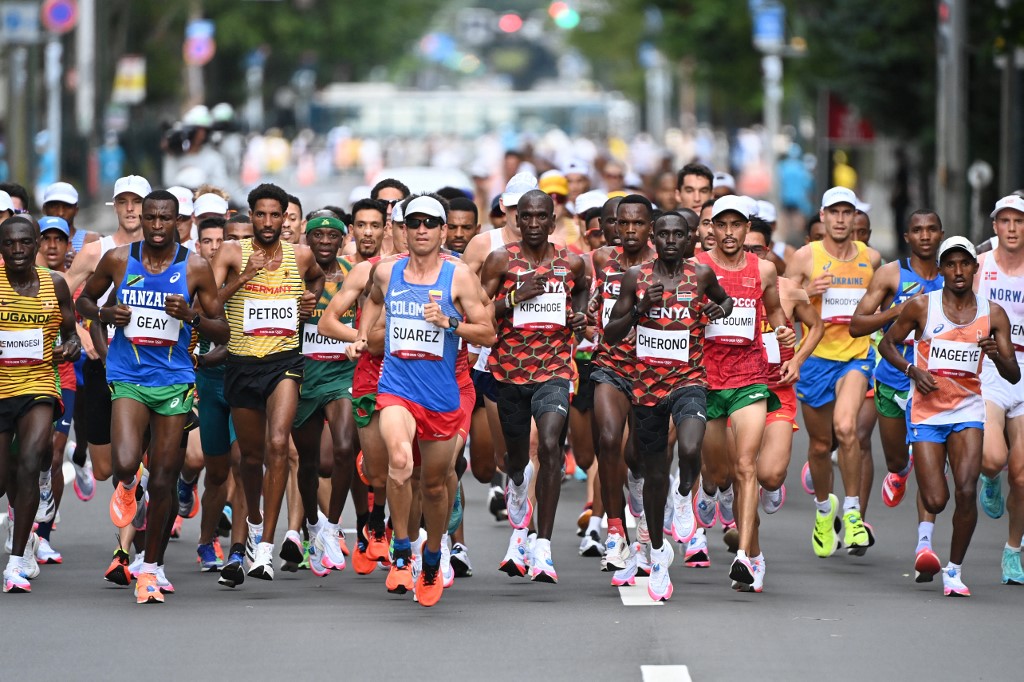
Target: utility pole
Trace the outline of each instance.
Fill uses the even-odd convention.
[[[935,184],[936,204],[949,233],[968,234],[966,195],[967,146],[966,77],[965,41],[967,24],[967,4],[965,0],[938,0],[937,64],[936,155],[936,179]]]
[[[1021,140],[1019,106],[1019,62],[1024,59],[1024,50],[1013,41],[1012,30],[1008,30],[1004,36],[1006,40],[1003,54],[995,58],[996,66],[1002,68],[1001,85],[1000,112],[999,176],[998,191],[1001,196],[1005,196],[1020,188],[1021,176]],[[996,0],[996,5],[1006,13],[1015,0]],[[1003,22],[1004,27],[1009,28],[1009,17],[1005,16]]]

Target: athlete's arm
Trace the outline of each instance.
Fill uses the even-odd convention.
[[[908,363],[897,347],[912,332],[923,329],[923,325],[927,315],[928,297],[916,297],[907,301],[896,320],[883,337],[878,346],[879,351],[883,358],[914,381],[918,390],[925,394],[929,393],[937,388],[936,383],[930,372],[917,368],[913,362]]]
[[[807,244],[796,251],[788,262],[786,267],[787,277],[803,288],[809,297],[820,296],[828,287],[831,281],[831,276],[824,274],[811,281],[811,273],[813,262],[812,244]]]
[[[511,309],[503,298],[500,304],[497,299],[498,291],[503,282],[508,270],[508,254],[505,248],[501,248],[488,255],[480,273],[481,284],[487,296],[495,301],[494,314],[496,319],[505,316]]]
[[[858,304],[849,324],[849,332],[852,337],[859,337],[866,336],[880,329],[897,318],[903,305],[895,306],[879,312],[881,306],[886,298],[892,298],[899,281],[899,273],[900,265],[898,261],[894,261],[879,268],[872,277],[865,295]]]
[[[242,273],[242,255],[240,243],[233,241],[225,241],[214,256],[211,263],[217,285],[222,287],[219,292],[219,297],[222,304],[227,302],[245,283],[252,279],[262,266],[266,256],[254,250]]]
[[[76,303],[77,311],[85,318],[123,327],[129,323],[131,318],[131,308],[124,304],[106,305],[101,309],[97,302],[99,297],[123,277],[127,255],[127,247],[118,247],[108,252],[101,258],[94,271],[89,277]],[[112,310],[104,321],[101,313]],[[116,300],[116,290],[110,296]]]
[[[83,248],[76,255],[71,266],[65,274],[65,278],[69,291],[77,291],[81,285],[93,272],[100,257],[100,247],[98,242],[90,242],[83,245]]]
[[[326,279],[325,275],[313,255],[312,251],[308,246],[301,244],[295,244],[295,250],[296,260],[302,274],[306,287],[298,303],[298,313],[300,322],[305,322],[313,313],[322,293]]]
[[[356,340],[349,347],[349,358],[358,357],[367,347],[367,340],[382,315],[386,284],[390,281],[391,270],[393,266],[393,261],[386,263],[377,263],[372,271],[369,285],[370,291],[362,305],[359,328]]]
[[[230,330],[224,314],[223,304],[219,298],[219,290],[215,281],[213,271],[208,261],[198,255],[190,255],[188,263],[188,281],[193,287],[193,298],[197,299],[206,316],[196,313],[179,297],[174,297],[173,302],[169,299],[166,305],[168,314],[191,324],[194,318],[198,319],[195,330],[214,343],[223,345],[229,342]],[[178,310],[176,315],[170,308],[172,304],[176,305],[180,303],[183,310]]]
[[[979,340],[979,344],[982,350],[993,362],[1001,376],[1012,384],[1018,383],[1021,376],[1020,367],[1016,360],[1015,350],[1011,339],[1009,319],[1004,309],[996,303],[990,303],[990,336]]]
[[[619,295],[610,313],[608,324],[604,327],[603,338],[604,342],[610,345],[615,345],[624,339],[634,327],[640,315],[650,310],[653,304],[653,296],[646,296],[638,302],[636,294],[636,282],[639,272],[639,266],[633,266],[624,275],[621,283]],[[654,291],[660,302],[661,298],[660,292]]]
[[[350,343],[356,340],[358,332],[354,328],[341,322],[341,316],[355,305],[366,286],[372,265],[368,261],[363,261],[353,267],[346,276],[340,289],[332,298],[321,316],[318,326],[319,333],[327,337]]]
[[[80,356],[82,349],[81,341],[77,331],[77,325],[70,291],[63,277],[55,272],[50,272],[58,305],[62,318],[60,329],[62,342],[54,357],[55,362],[75,362]]]
[[[762,299],[765,308],[768,321],[775,330],[780,346],[791,347],[795,344],[796,338],[794,330],[790,328],[780,301],[778,286],[778,276],[776,268],[769,261],[761,260],[758,261],[763,290]]]
[[[868,252],[873,271],[879,270],[882,264],[882,259],[880,253],[876,250],[874,248],[868,247]]]
[[[480,274],[485,262],[489,255],[488,252],[491,238],[490,234],[481,232],[472,238],[467,246],[462,259],[472,270],[476,274]]]
[[[589,279],[586,274],[586,269],[583,259],[575,254],[570,254],[569,261],[574,277],[574,285],[571,293],[572,305],[575,312],[569,321],[569,326],[576,332],[582,332],[588,323],[586,315],[590,285]]]
[[[793,318],[806,328],[800,345],[792,358],[782,363],[780,370],[782,383],[795,383],[799,378],[799,370],[802,365],[811,355],[823,336],[824,330],[824,324],[816,310],[807,300],[801,300],[794,305]]]
[[[701,264],[695,264],[695,271],[698,282],[698,296],[702,294],[708,297],[711,303],[705,305],[702,312],[712,321],[730,316],[733,309],[734,302],[721,285],[716,274],[711,267]]]
[[[452,297],[462,310],[465,321],[459,324],[454,333],[469,343],[481,346],[492,346],[496,340],[493,317],[488,317],[488,311],[481,301],[480,288],[475,276],[466,268],[456,268],[453,274]],[[429,315],[425,307],[425,317],[427,321],[445,329],[450,328],[449,319],[439,309],[435,310],[431,305]]]

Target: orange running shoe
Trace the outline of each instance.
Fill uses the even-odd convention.
[[[368,478],[365,473],[364,466],[364,456],[362,450],[357,454],[356,461],[356,465],[357,473],[361,481],[366,485],[370,485],[370,482]]]
[[[406,556],[398,556],[393,563],[388,574],[386,581],[387,591],[394,594],[404,594],[414,589],[412,573],[412,565],[410,557]],[[438,586],[442,588],[440,582],[438,582]]]
[[[366,544],[361,540],[357,545],[356,551],[352,558],[352,565],[355,572],[360,575],[367,575],[373,572],[377,567],[377,562],[370,559],[366,553]]]
[[[137,502],[135,496],[135,490],[137,483],[130,488],[126,488],[122,483],[118,483],[110,500],[109,509],[111,519],[114,525],[119,528],[124,528],[131,524],[137,512]]]
[[[344,556],[350,556],[350,551],[347,545],[344,533],[339,526],[339,536],[338,536],[340,548]]]
[[[385,533],[378,533],[367,527],[366,532],[368,539],[366,553],[369,559],[376,561],[380,561],[388,558],[388,544]]]
[[[135,590],[135,594],[138,604],[155,603],[164,603],[164,596],[159,587],[156,574],[144,573],[140,573],[137,578]]]
[[[104,579],[108,582],[121,586],[128,586],[131,582],[131,575],[129,571],[129,555],[123,550],[119,548],[115,551],[112,561],[105,574]]]
[[[440,599],[444,591],[443,582],[440,573],[439,566],[435,567],[430,567],[424,563],[423,569],[418,576],[415,586],[415,595],[418,602],[421,606],[428,607],[435,605]]]
[[[181,530],[183,522],[183,517],[176,515],[175,520],[172,526],[170,533],[170,538],[175,539],[179,539],[181,536]]]
[[[212,543],[215,553],[218,559],[223,563],[224,561],[224,555],[221,543],[219,537],[215,536]]]

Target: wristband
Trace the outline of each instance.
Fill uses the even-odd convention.
[[[904,371],[905,376],[910,377],[910,373],[911,369],[915,366],[911,363],[909,363]]]
[[[511,308],[515,306],[515,296],[516,290],[511,290],[508,295],[506,300],[507,302],[507,307]]]

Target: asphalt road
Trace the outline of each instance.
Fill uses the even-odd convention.
[[[510,530],[485,513],[483,485],[469,483],[466,529],[475,576],[458,580],[430,610],[384,591],[384,572],[359,577],[350,568],[320,580],[307,571],[280,574],[272,583],[249,579],[235,591],[218,585],[214,574],[199,573],[194,550],[199,518],[185,522],[183,536],[168,549],[167,574],[178,590],[164,605],[137,606],[129,589],[110,586],[101,579],[114,545],[106,483],[89,504],[67,496],[52,544],[64,554],[64,565],[45,567],[29,595],[0,595],[1,680],[96,680],[138,676],[154,680],[207,679],[356,679],[399,677],[510,680],[711,680],[728,678],[861,680],[876,676],[922,680],[1018,678],[1021,663],[1015,648],[1024,590],[1000,585],[999,561],[1006,525],[982,516],[964,569],[971,599],[943,598],[940,581],[920,586],[912,582],[916,519],[910,496],[899,509],[885,509],[876,493],[868,515],[879,541],[864,557],[815,558],[810,547],[813,507],[797,481],[802,461],[799,453],[790,467],[790,496],[783,510],[761,523],[768,570],[763,594],[737,594],[730,589],[727,554],[718,527],[711,529],[712,567],[704,570],[673,565],[674,598],[662,606],[628,606],[595,559],[578,557],[574,522],[584,500],[581,482],[565,482],[552,546],[560,584],[535,584],[497,572]],[[938,523],[936,549],[944,563],[948,558],[949,512]],[[802,454],[806,443],[798,434],[795,451]]]

